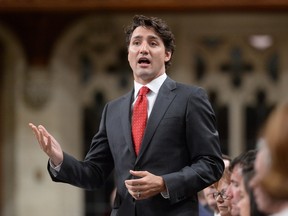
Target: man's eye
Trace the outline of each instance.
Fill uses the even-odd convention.
[[[141,43],[139,41],[135,41],[131,44],[135,45],[139,45]]]

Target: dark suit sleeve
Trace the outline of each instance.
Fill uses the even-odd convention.
[[[104,109],[98,133],[94,136],[91,145],[90,149],[83,161],[79,161],[70,155],[64,152],[64,159],[60,171],[57,176],[54,176],[50,169],[49,162],[48,165],[48,171],[53,181],[60,182],[68,183],[75,186],[90,190],[102,186],[114,167],[114,162],[111,153],[107,138],[105,122],[105,117],[106,115],[107,105]]]
[[[197,88],[197,90],[191,92],[187,106],[186,117],[186,142],[191,160],[191,165],[185,167],[177,172],[172,173],[162,176],[169,192],[170,200],[172,203],[176,203],[194,194],[194,196],[197,192],[219,180],[223,173],[224,165],[221,155],[221,150],[220,150],[218,133],[216,127],[215,116],[211,106],[208,100],[206,92],[202,88]]]

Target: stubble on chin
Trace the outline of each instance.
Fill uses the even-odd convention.
[[[139,83],[146,84],[153,80],[155,77],[154,78],[151,74],[151,72],[143,71],[139,72],[135,75],[135,80],[139,82]]]

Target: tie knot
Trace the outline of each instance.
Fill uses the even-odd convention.
[[[143,96],[144,95],[145,96],[150,90],[148,87],[145,86],[141,87],[141,88],[138,95],[141,96],[139,95]]]

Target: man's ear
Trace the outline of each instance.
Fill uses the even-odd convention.
[[[165,51],[165,57],[164,61],[167,62],[171,59],[172,54],[171,51]]]

